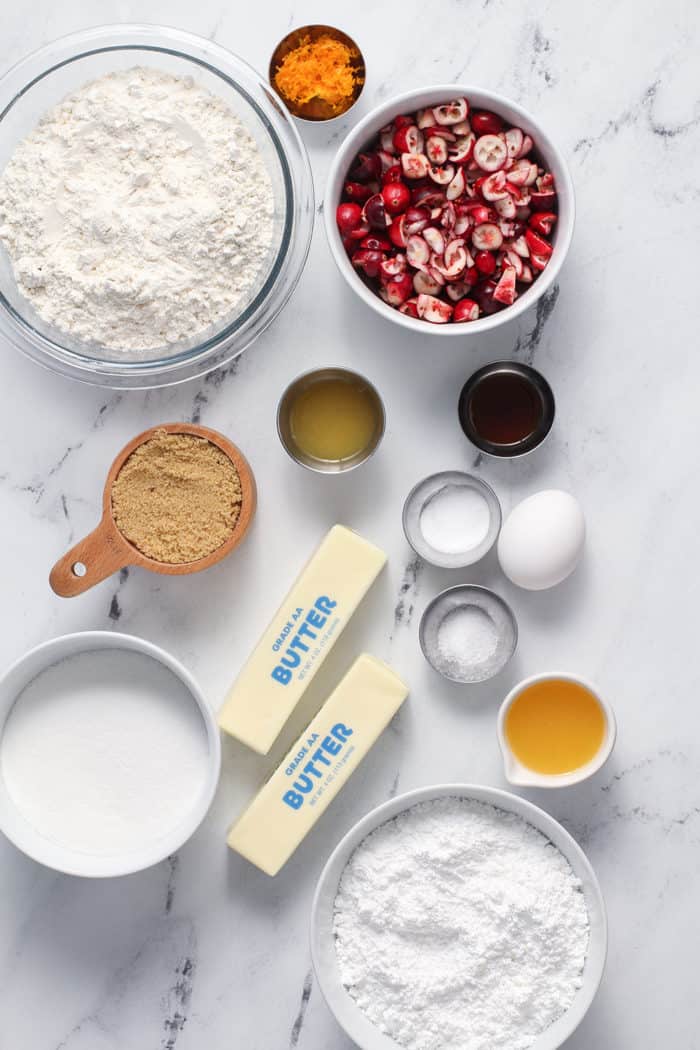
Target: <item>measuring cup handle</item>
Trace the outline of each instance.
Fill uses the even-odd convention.
[[[133,556],[131,549],[114,528],[109,520],[103,519],[95,530],[81,540],[58,561],[52,569],[49,578],[50,586],[56,594],[62,597],[71,597],[82,593],[130,563]]]

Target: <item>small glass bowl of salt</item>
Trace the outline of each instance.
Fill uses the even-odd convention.
[[[421,620],[419,631],[419,639],[424,656],[433,669],[452,682],[463,684],[475,684],[492,678],[502,670],[515,652],[518,635],[517,623],[512,609],[499,595],[485,587],[470,584],[451,587],[438,594],[427,606]]]
[[[476,563],[490,550],[498,537],[501,525],[501,509],[497,496],[491,487],[478,477],[459,471],[444,471],[426,477],[411,490],[405,502],[403,512],[403,526],[408,543],[419,556],[433,565],[445,568],[462,568]]]

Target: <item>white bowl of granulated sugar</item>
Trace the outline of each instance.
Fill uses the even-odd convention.
[[[448,784],[414,790],[381,805],[358,822],[337,846],[321,874],[312,906],[311,945],[314,969],[326,1002],[344,1031],[363,1050],[557,1050],[580,1024],[599,987],[607,951],[607,923],[602,893],[588,859],[568,832],[547,813],[515,794],[484,786]]]

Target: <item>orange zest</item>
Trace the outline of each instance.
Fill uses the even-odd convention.
[[[343,112],[352,99],[358,75],[352,63],[359,56],[356,50],[329,36],[322,36],[315,40],[303,38],[299,45],[286,55],[275,72],[276,85],[281,94],[296,106],[303,106],[317,98],[323,100],[333,111]]]

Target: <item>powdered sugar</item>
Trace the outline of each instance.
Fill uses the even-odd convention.
[[[253,137],[225,102],[190,80],[145,67],[101,76],[59,103],[15,150],[0,180],[0,236],[11,258],[19,288],[45,321],[78,339],[121,350],[148,349],[193,338],[224,317],[242,312],[259,286],[269,258],[273,232],[273,195],[271,181]]]
[[[581,980],[589,936],[588,917],[580,884],[563,855],[536,829],[516,815],[476,801],[456,798],[444,798],[414,806],[371,833],[352,856],[341,878],[335,904],[334,932],[341,979],[358,1005],[374,1024],[407,1050],[527,1050],[541,1033],[571,1005]]]

